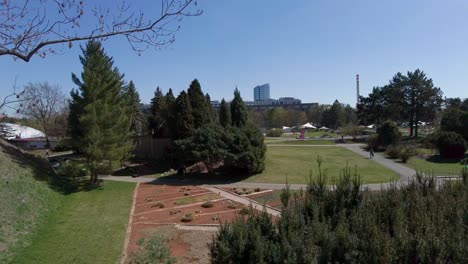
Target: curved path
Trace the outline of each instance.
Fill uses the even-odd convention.
[[[160,178],[156,179],[152,178],[135,178],[124,176],[112,176],[103,176],[100,178],[111,180],[133,182],[152,182],[156,184],[194,185],[200,185],[206,187],[236,187],[255,188],[279,190],[285,188],[285,184],[261,183],[254,183],[238,181],[236,182],[229,182],[228,180],[216,181],[209,181],[197,179],[177,178]],[[376,153],[372,160],[377,163],[397,173],[401,177],[397,182],[389,183],[365,184],[362,185],[363,188],[375,191],[395,185],[399,186],[408,184],[413,178],[416,173],[416,171],[392,160],[386,158]],[[363,157],[369,158],[369,153],[363,150],[363,144],[347,144],[325,145],[306,145],[276,144],[267,146],[272,147],[287,147],[291,146],[298,147],[343,147]],[[290,184],[290,188],[296,190],[306,188],[307,184]]]

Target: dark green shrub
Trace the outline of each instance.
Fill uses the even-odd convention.
[[[370,149],[377,150],[379,146],[378,140],[378,136],[376,135],[372,135],[367,138],[367,143],[366,150],[368,150],[369,151]]]
[[[85,164],[75,162],[71,161],[67,161],[63,163],[62,163],[57,171],[58,174],[67,177],[72,177],[72,178],[85,176],[88,175],[88,170]]]
[[[182,223],[183,222],[189,222],[193,221],[193,215],[190,213],[186,214],[181,218]]]
[[[455,159],[459,159],[464,157],[464,153],[465,153],[467,149],[467,145],[465,141],[462,136],[454,132],[440,132],[437,137],[436,142],[437,149],[438,149],[441,156],[445,158]]]
[[[206,208],[212,208],[214,205],[215,204],[211,201],[206,201],[208,202],[204,202],[201,206],[201,207]]]
[[[400,155],[402,148],[400,146],[396,145],[391,145],[389,146],[388,146],[385,152],[386,155],[392,159],[396,159],[400,157]]]
[[[441,130],[443,131],[450,132],[454,132],[459,134],[466,140],[464,141],[468,141],[468,112],[457,109],[449,109],[445,111],[444,112],[441,121]]]
[[[466,248],[468,240],[467,202],[468,184],[457,181],[449,181],[437,187],[435,179],[418,172],[414,181],[402,186],[392,185],[388,188],[379,192],[362,191],[357,171],[345,167],[334,187],[324,184],[325,175],[319,168],[319,177],[314,177],[305,191],[296,194],[292,197],[287,194],[288,188],[284,189],[283,203],[288,205],[283,207],[281,217],[274,221],[268,213],[252,211],[249,217],[240,217],[231,223],[222,225],[210,245],[211,263],[467,263],[468,255]]]
[[[257,128],[250,124],[244,127],[232,127],[228,130],[226,130],[225,137],[225,142],[228,144],[227,155],[224,161],[227,168],[235,171],[251,173],[258,173],[263,171],[265,167],[266,147],[263,136]]]
[[[269,137],[281,137],[281,136],[283,133],[282,129],[272,128],[274,129],[271,129],[267,131],[266,132],[266,136]]]
[[[160,208],[164,208],[167,206],[165,204],[161,202],[158,202],[150,206],[153,208],[155,207]]]
[[[378,140],[378,144],[385,147],[386,146],[398,143],[400,139],[401,135],[395,123],[391,121],[387,121],[377,128]]]
[[[156,235],[148,239],[142,239],[138,242],[139,250],[133,253],[130,257],[128,263],[133,264],[146,264],[153,263],[170,264],[175,263],[175,259],[169,255],[171,255],[170,249],[166,246],[169,241],[166,237],[160,235]]]

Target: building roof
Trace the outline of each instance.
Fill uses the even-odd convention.
[[[8,140],[13,139],[19,139],[38,138],[45,137],[45,133],[39,130],[30,127],[18,125],[19,124],[5,123],[1,123],[5,128],[8,132],[9,135],[5,138]]]

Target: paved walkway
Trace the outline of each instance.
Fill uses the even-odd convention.
[[[220,195],[228,199],[248,206],[252,206],[255,209],[261,211],[265,210],[265,211],[273,216],[280,216],[281,212],[280,210],[270,207],[265,206],[251,199],[233,194],[231,193],[216,187],[205,185],[207,186],[203,186],[204,188]]]
[[[406,184],[411,181],[416,173],[415,170],[398,163],[392,160],[386,158],[376,153],[372,159],[375,162],[395,172],[400,176],[400,180],[398,182],[403,183],[401,184]],[[369,158],[369,152],[363,150],[362,147],[364,145],[355,145],[357,144],[350,145],[344,144],[341,146],[359,155]]]
[[[121,176],[104,176],[100,178],[111,180],[133,182],[152,182],[156,184],[166,184],[189,185],[198,185],[209,188],[214,187],[222,187],[255,188],[279,190],[285,188],[285,184],[261,183],[240,182],[207,181],[196,179],[186,179],[171,178],[173,179],[161,178],[157,179],[151,178],[136,178]],[[397,182],[393,183],[362,184],[362,188],[375,191],[387,188],[394,184],[398,186],[408,184],[413,178],[416,173],[414,169],[409,168],[399,163],[384,157],[376,153],[372,160],[373,161],[395,172],[401,177]],[[270,147],[283,147],[287,146],[302,147],[342,147],[364,157],[369,158],[369,153],[363,150],[363,144],[347,144],[325,145],[296,145],[278,144],[276,145],[267,145]],[[294,190],[304,189],[308,186],[305,184],[290,184],[290,188]]]

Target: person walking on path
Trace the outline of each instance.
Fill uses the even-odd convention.
[[[370,159],[372,159],[374,157],[374,153],[373,148],[370,148],[369,155],[370,155]]]

